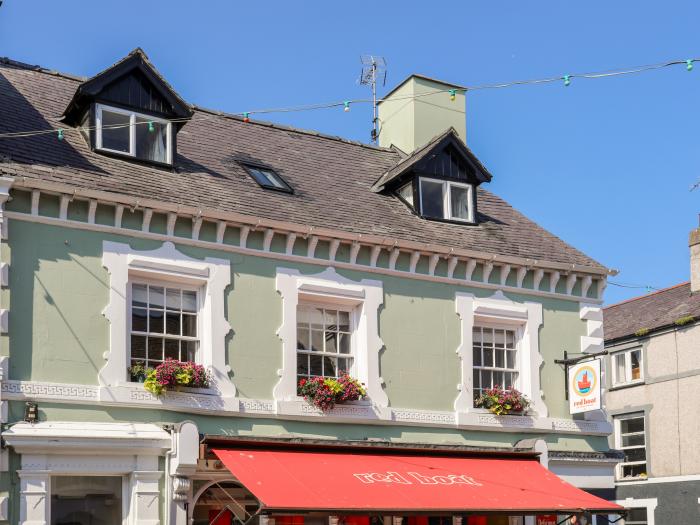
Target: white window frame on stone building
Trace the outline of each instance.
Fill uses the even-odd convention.
[[[619,481],[645,479],[645,477],[637,476],[623,477],[624,467],[642,465],[645,467],[645,472],[648,477],[647,430],[647,419],[644,412],[637,412],[615,416],[614,421],[615,448],[624,452],[627,450],[637,450],[642,449],[646,452],[644,461],[633,461],[629,462],[623,461],[619,462],[616,466],[616,479]],[[622,434],[621,422],[632,419],[641,419],[643,423],[643,430],[640,432],[626,433]],[[629,437],[631,436],[641,436],[643,439],[643,445],[624,445],[624,437]]]
[[[457,351],[460,361],[461,375],[460,390],[454,404],[456,414],[484,411],[474,407],[473,394],[474,390],[473,375],[473,329],[478,326],[509,327],[516,332],[518,380],[516,387],[532,402],[531,410],[538,417],[546,417],[549,413],[542,397],[540,385],[540,368],[544,360],[539,351],[539,329],[543,321],[541,303],[529,302],[518,303],[506,297],[499,289],[491,297],[481,298],[469,293],[457,292],[455,300],[456,310],[461,322],[461,343]]]
[[[103,313],[110,322],[109,336],[110,344],[106,365],[98,373],[100,385],[109,387],[128,386],[127,368],[130,364],[131,301],[131,284],[136,283],[155,283],[196,290],[198,294],[198,332],[199,348],[197,361],[212,373],[211,393],[217,393],[225,397],[236,396],[236,388],[229,379],[225,356],[226,335],[230,332],[231,328],[225,316],[225,290],[232,280],[229,260],[211,258],[195,259],[185,255],[177,250],[172,242],[165,242],[159,249],[142,251],[134,250],[127,244],[103,241],[103,265],[110,274],[109,302]]]
[[[611,355],[612,367],[612,387],[636,384],[644,382],[644,360],[642,347],[637,347],[630,349],[616,352]],[[633,378],[633,370],[632,361],[634,353],[638,354],[639,374],[639,378]],[[623,377],[620,377],[619,370],[619,364],[621,364],[624,372]]]
[[[369,400],[375,406],[388,407],[388,398],[382,386],[382,380],[379,375],[379,352],[383,346],[378,327],[378,311],[383,302],[383,287],[381,281],[369,280],[354,281],[339,274],[331,267],[320,273],[305,276],[295,269],[279,268],[276,277],[276,288],[282,299],[282,324],[278,331],[278,335],[282,341],[282,368],[278,371],[280,379],[273,391],[274,400],[278,403],[297,401],[297,313],[299,304],[312,304],[345,310],[351,313],[353,365],[352,375],[365,384]]]

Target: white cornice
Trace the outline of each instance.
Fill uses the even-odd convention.
[[[16,177],[13,187],[43,190],[50,193],[67,194],[85,199],[147,209],[167,214],[168,212],[215,221],[225,221],[247,225],[258,228],[268,228],[283,232],[291,232],[305,237],[313,234],[320,237],[380,246],[388,249],[399,248],[409,251],[418,251],[446,256],[458,256],[488,262],[532,268],[541,268],[560,271],[567,274],[571,272],[604,276],[614,272],[584,265],[560,263],[551,261],[496,254],[447,246],[403,240],[391,237],[366,234],[355,234],[329,228],[321,228],[285,221],[274,220],[243,214],[189,206],[184,206],[151,199],[135,198],[103,191],[78,188],[72,186],[23,177]]]

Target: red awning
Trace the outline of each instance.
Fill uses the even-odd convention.
[[[213,451],[230,471],[260,502],[263,508],[270,510],[344,511],[467,512],[510,512],[514,513],[602,511],[614,513],[622,507],[587,493],[567,483],[540,465],[536,459],[475,457],[392,455],[387,454],[292,451],[287,450],[219,449]]]

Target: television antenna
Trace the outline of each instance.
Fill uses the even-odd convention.
[[[376,144],[378,139],[378,131],[377,102],[376,89],[378,80],[381,80],[383,86],[386,84],[387,64],[384,57],[371,55],[361,55],[362,71],[358,82],[363,85],[369,85],[372,91],[373,111],[371,141]]]

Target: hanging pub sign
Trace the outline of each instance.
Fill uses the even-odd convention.
[[[600,359],[595,359],[571,365],[568,370],[568,377],[569,383],[568,388],[570,408],[570,414],[581,413],[601,409],[601,384]]]

